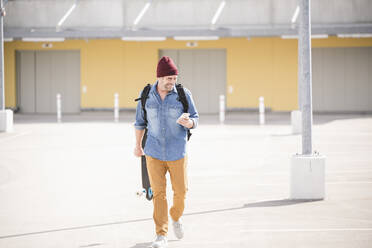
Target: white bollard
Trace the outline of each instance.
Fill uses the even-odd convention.
[[[12,132],[13,130],[13,111],[11,110],[7,109],[5,110],[0,110],[0,132]]]
[[[116,93],[114,95],[114,118],[115,122],[118,122],[119,120],[119,95],[120,94]]]
[[[62,109],[61,102],[61,94],[58,93],[56,96],[56,100],[57,112],[57,121],[60,122],[61,122],[62,113],[61,112],[61,107]]]
[[[297,110],[295,110],[291,112],[291,118],[292,130],[292,134],[301,134],[302,130],[302,120],[301,111]]]
[[[265,123],[265,110],[264,101],[264,97],[260,96],[262,97],[259,97],[259,123],[260,125],[264,125]]]
[[[220,104],[219,119],[221,124],[223,124],[225,120],[225,97],[224,95],[220,95]]]

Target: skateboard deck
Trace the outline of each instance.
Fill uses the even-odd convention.
[[[146,158],[143,154],[141,157],[141,168],[142,186],[142,191],[137,193],[137,195],[142,196],[140,195],[146,194],[146,199],[150,201],[151,201],[153,197],[153,193],[151,187],[149,178],[148,173],[147,167]],[[142,142],[142,148],[144,148],[146,142],[147,134],[147,129],[146,129]]]

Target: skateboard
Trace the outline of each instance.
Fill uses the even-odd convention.
[[[143,154],[141,157],[141,168],[142,184],[142,188],[144,188],[140,191],[136,193],[139,197],[145,194],[147,200],[151,201],[153,197],[153,194],[150,183],[147,169],[146,158]],[[147,129],[146,129],[142,142],[142,148],[144,148],[146,142],[147,136]]]

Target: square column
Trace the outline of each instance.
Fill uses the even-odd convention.
[[[0,132],[9,132],[13,131],[13,112],[14,111],[6,109],[8,110],[0,110]]]

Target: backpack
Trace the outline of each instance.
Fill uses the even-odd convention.
[[[146,127],[148,123],[147,118],[147,113],[145,108],[146,102],[149,97],[149,95],[148,97],[151,87],[150,83],[149,85],[148,83],[144,88],[139,98],[135,99],[135,101],[137,101],[141,100],[141,104],[144,115],[144,120],[146,125]],[[178,96],[177,100],[181,102],[183,106],[183,111],[184,113],[188,113],[189,106],[185,93],[183,86],[180,84],[178,83],[175,85],[178,93]],[[188,128],[187,131],[187,140],[189,140],[192,134]],[[147,127],[146,130],[145,135],[147,134]]]

